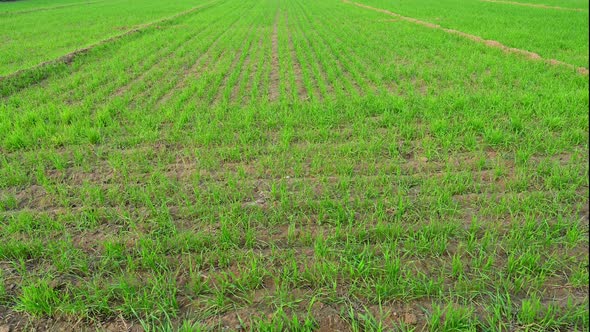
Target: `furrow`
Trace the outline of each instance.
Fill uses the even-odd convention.
[[[269,83],[268,87],[269,93],[268,97],[270,101],[275,101],[279,99],[280,95],[280,86],[281,82],[280,77],[279,47],[278,35],[279,33],[278,29],[279,25],[280,13],[280,8],[277,8],[275,16],[272,30],[271,41],[271,48],[272,52],[270,61],[271,61],[270,65],[271,67],[270,72]]]
[[[292,65],[293,65],[293,75],[292,79],[294,83],[296,90],[297,95],[299,99],[306,100],[310,97],[307,89],[304,83],[304,75],[300,61],[294,45],[293,38],[293,33],[290,27],[289,18],[288,14],[285,14],[285,25],[288,36],[288,47]]]

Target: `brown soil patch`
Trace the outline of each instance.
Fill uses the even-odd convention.
[[[535,60],[542,61],[550,65],[567,67],[574,70],[580,74],[585,75],[589,74],[588,68],[580,67],[554,59],[548,59],[542,58],[539,54],[525,50],[507,46],[497,41],[487,40],[479,36],[452,29],[445,28],[439,25],[409,17],[404,16],[387,10],[362,4],[348,0],[341,0],[345,3],[352,4],[362,8],[368,9],[396,17],[402,20],[410,22],[430,28],[444,31],[445,32],[463,37],[490,47],[500,49],[507,53],[512,53],[522,55],[531,60]]]
[[[75,320],[64,317],[64,318],[31,317],[29,315],[8,310],[3,310],[0,306],[0,332],[38,331],[78,331],[89,332],[94,331],[117,332],[141,332],[145,330],[138,323],[127,320],[121,317],[104,322],[88,320]]]
[[[340,315],[338,311],[333,306],[325,304],[321,302],[317,302],[312,305],[312,310],[313,316],[317,319],[319,327],[317,331],[320,332],[338,332],[350,331],[351,329],[349,325]]]
[[[479,1],[486,2],[494,3],[507,4],[521,6],[537,8],[548,9],[559,10],[572,11],[576,11],[581,12],[586,11],[586,9],[578,8],[568,8],[564,7],[552,6],[542,4],[538,4],[519,2],[511,1],[491,0],[481,0]]]

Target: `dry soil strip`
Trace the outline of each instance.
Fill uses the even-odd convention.
[[[396,17],[402,20],[410,22],[430,28],[441,30],[448,33],[460,36],[465,38],[485,45],[492,48],[496,48],[508,53],[519,54],[530,60],[542,61],[550,65],[566,67],[574,70],[580,74],[585,75],[589,74],[588,68],[580,67],[554,59],[548,59],[542,58],[539,54],[524,50],[507,46],[497,41],[484,39],[481,37],[452,29],[445,28],[437,24],[432,23],[401,15],[387,10],[366,5],[348,0],[341,0],[345,3],[355,5],[359,7],[379,12]]]
[[[29,68],[19,70],[5,76],[0,76],[0,83],[4,80],[15,77],[29,71],[39,69],[43,67],[60,64],[71,64],[76,57],[87,53],[93,49],[116,41],[129,35],[142,31],[155,25],[170,21],[189,14],[220,1],[216,0],[187,10],[164,18],[137,26],[120,34],[114,36],[97,42],[86,47],[74,51],[52,60],[44,62]]]
[[[309,98],[307,90],[304,83],[302,66],[296,52],[295,47],[293,40],[293,28],[289,24],[289,18],[287,12],[285,15],[285,28],[288,33],[288,49],[292,60],[292,64],[293,72],[295,76],[295,83],[297,94],[300,99],[306,100]]]
[[[278,8],[274,19],[272,35],[271,36],[271,47],[272,51],[271,64],[271,70],[269,82],[269,98],[272,102],[278,99],[280,95],[280,74],[279,51],[278,30],[280,15],[281,13],[279,8]]]
[[[513,5],[529,7],[547,9],[559,10],[572,11],[584,12],[587,9],[579,8],[568,8],[564,7],[552,6],[542,4],[538,4],[519,2],[512,1],[494,0],[481,0],[479,1],[485,2],[496,3]]]

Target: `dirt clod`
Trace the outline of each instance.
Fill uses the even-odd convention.
[[[417,324],[418,320],[416,315],[412,313],[406,313],[404,316],[404,323],[411,325],[413,325]]]
[[[319,322],[319,330],[317,331],[324,332],[329,332],[348,331],[348,327],[346,323],[337,315],[329,315],[331,316],[322,317]]]

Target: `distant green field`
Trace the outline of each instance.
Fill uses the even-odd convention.
[[[465,32],[477,35],[487,39],[495,40],[512,47],[523,49],[537,53],[546,58],[552,58],[588,68],[589,41],[588,26],[588,1],[584,11],[571,11],[519,6],[511,4],[489,2],[474,0],[463,1],[453,0],[362,0],[358,2],[390,10],[399,14],[420,19]],[[561,1],[549,2],[555,6],[575,3],[575,1]],[[549,4],[539,0],[538,3]],[[585,8],[581,4],[578,8]],[[522,0],[517,2],[526,2]]]
[[[2,6],[0,12],[0,14],[17,14],[30,12],[35,11],[53,10],[68,6],[73,6],[89,4],[100,1],[96,0],[33,0],[29,1],[13,0],[2,0]]]
[[[585,0],[507,0],[509,1],[516,2],[524,4],[529,4],[542,5],[560,7],[567,8],[571,8],[588,9],[589,5],[589,2]]]
[[[588,11],[538,8],[473,0],[410,1],[356,0],[356,4],[337,0],[106,0],[93,2],[34,0],[0,3],[0,271],[0,330],[177,331],[223,330],[238,331],[585,331],[590,328],[588,293],[589,98],[588,63]],[[539,60],[506,51],[468,36],[476,36],[540,55]],[[580,0],[526,1],[533,4],[588,9]]]
[[[108,0],[68,1],[60,0],[56,2],[34,0],[0,4],[0,26],[2,47],[0,51],[0,75],[5,75],[17,70],[28,68],[83,47],[91,45],[103,39],[117,35],[136,26],[163,18],[198,5],[200,1],[190,0],[160,1],[156,0]],[[38,3],[37,11],[33,5]]]

